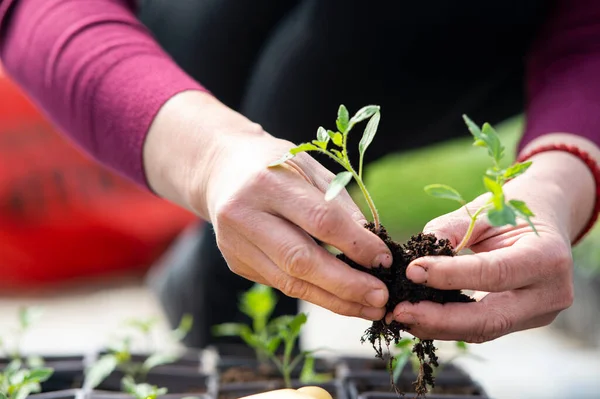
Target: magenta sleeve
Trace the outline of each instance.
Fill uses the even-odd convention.
[[[600,0],[558,0],[532,48],[527,61],[527,93],[526,128],[519,150],[535,138],[548,133],[570,133],[585,137],[600,146]]]
[[[182,71],[159,46],[133,13],[132,0],[0,0],[0,54],[5,70],[27,93],[56,125],[96,159],[141,184],[146,185],[142,156],[143,142],[153,119],[162,105],[175,94],[187,90],[204,90],[200,85]]]

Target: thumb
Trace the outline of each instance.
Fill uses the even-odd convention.
[[[439,239],[447,239],[455,250],[467,234],[471,221],[471,215],[474,215],[486,202],[487,196],[484,194],[467,204],[454,211],[438,217],[426,224],[423,230],[424,233],[434,234]],[[468,248],[475,244],[484,231],[489,227],[481,214],[475,224],[471,233],[470,238],[461,248]]]

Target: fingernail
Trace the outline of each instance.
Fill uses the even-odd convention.
[[[376,289],[367,293],[365,297],[366,302],[370,305],[374,307],[380,308],[384,306],[386,302],[386,298],[384,290],[380,289]]]
[[[385,321],[386,325],[388,325],[393,321],[394,317],[392,313],[387,313],[385,317]]]
[[[363,318],[375,321],[377,320],[381,320],[384,315],[384,311],[382,308],[368,307],[363,307],[361,310],[361,315]]]
[[[373,267],[382,267],[380,266],[386,267],[386,268],[391,266],[392,264],[392,257],[389,253],[385,253],[383,254],[379,254],[374,260],[372,264]]]
[[[409,266],[406,272],[406,277],[415,283],[419,284],[427,282],[428,274],[427,270],[423,266],[414,264]]]

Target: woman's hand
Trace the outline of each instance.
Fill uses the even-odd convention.
[[[145,156],[147,175],[151,186],[160,194],[192,210],[213,223],[219,247],[232,271],[250,280],[272,286],[287,295],[305,300],[340,314],[375,320],[382,318],[388,295],[385,285],[374,277],[350,268],[315,242],[314,238],[338,248],[355,261],[367,267],[391,264],[391,255],[385,244],[375,235],[364,228],[365,218],[346,192],[331,202],[324,201],[324,192],[334,175],[307,154],[301,154],[285,165],[273,168],[266,167],[293,147],[292,143],[275,138],[205,93],[190,92],[177,96],[161,110],[146,141]]]
[[[569,307],[573,300],[571,243],[590,218],[594,200],[594,180],[586,165],[577,158],[567,153],[549,152],[532,157],[533,164],[528,172],[505,185],[506,198],[523,200],[536,215],[532,220],[538,231],[538,237],[525,222],[514,227],[496,228],[490,227],[486,217],[481,217],[477,223],[469,245],[474,254],[455,257],[428,257],[415,260],[407,269],[407,277],[414,282],[440,289],[467,289],[477,291],[475,303],[440,304],[429,302],[399,304],[394,311],[393,318],[410,326],[410,332],[421,338],[448,340],[461,340],[478,343],[492,340],[508,333],[547,325],[552,322],[559,312]],[[425,228],[426,232],[434,233],[440,238],[449,238],[455,247],[465,234],[469,220],[465,209],[461,209],[433,220]],[[480,197],[468,205],[471,210],[477,209],[488,198]]]

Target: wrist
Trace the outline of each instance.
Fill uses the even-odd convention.
[[[148,132],[144,146],[143,161],[148,184],[156,194],[193,212],[205,219],[209,218],[206,203],[206,188],[217,157],[226,144],[229,132],[243,133],[262,129],[256,124],[224,105],[209,93],[200,91],[186,91],[176,95],[166,102],[157,114]]]
[[[526,158],[534,162],[527,174],[534,188],[541,184],[547,188],[552,186],[549,192],[541,191],[548,201],[552,202],[553,209],[552,213],[558,218],[561,225],[568,236],[570,242],[575,243],[591,228],[597,216],[600,169],[600,149],[592,142],[579,136],[568,134],[549,134],[540,137],[527,145],[520,153],[518,159],[523,162]]]

